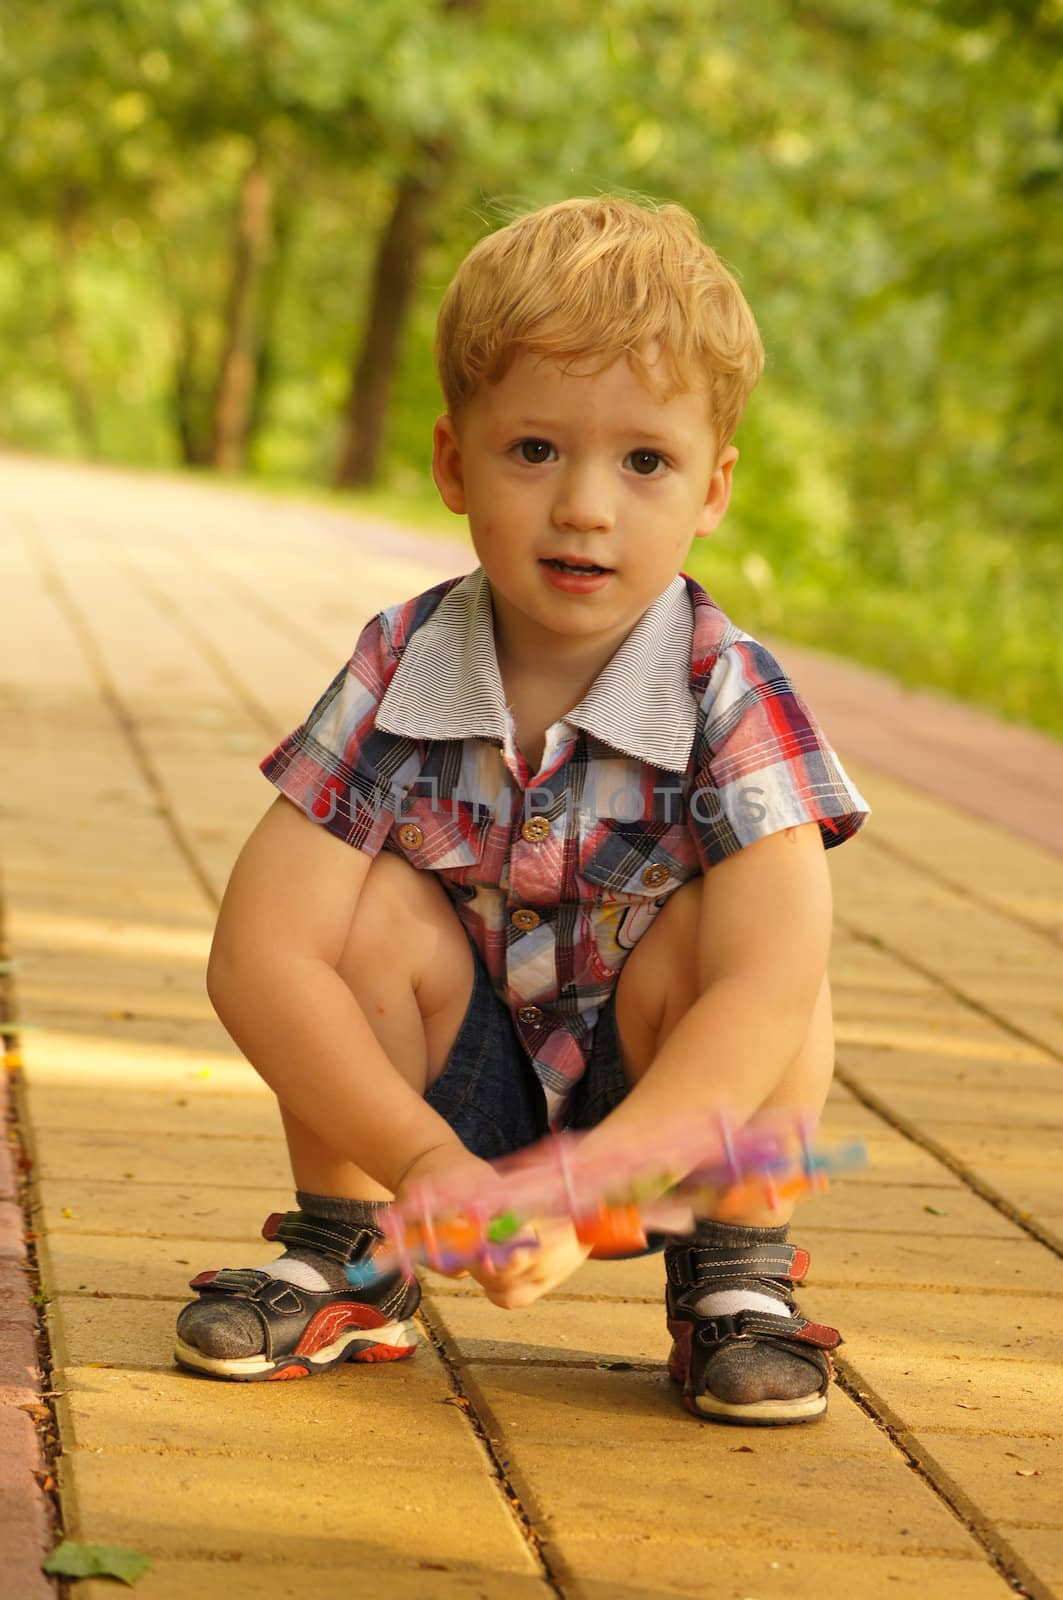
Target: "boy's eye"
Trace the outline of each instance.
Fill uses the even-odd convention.
[[[520,442],[518,448],[521,458],[531,464],[541,464],[548,459],[553,448],[549,442],[541,439],[525,439]]]
[[[664,464],[664,459],[659,453],[648,450],[637,450],[630,453],[627,459],[636,473],[645,476],[651,476],[656,474],[658,468]]]

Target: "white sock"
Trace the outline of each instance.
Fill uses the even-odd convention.
[[[725,1290],[711,1291],[701,1296],[694,1305],[698,1314],[704,1316],[733,1315],[742,1310],[755,1310],[788,1317],[792,1314],[783,1302],[767,1294],[744,1288],[734,1288]]]
[[[259,1270],[267,1271],[273,1278],[292,1283],[297,1286],[312,1291],[328,1291],[334,1287],[324,1275],[307,1262],[289,1257],[282,1257],[260,1265]]]

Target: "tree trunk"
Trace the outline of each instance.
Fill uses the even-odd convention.
[[[274,210],[270,256],[263,278],[257,322],[254,355],[254,368],[250,403],[244,441],[246,462],[253,466],[256,444],[268,407],[274,375],[273,332],[293,226],[294,207],[283,198],[294,186],[294,181],[283,185]]]
[[[370,485],[377,478],[402,330],[414,287],[416,270],[429,236],[433,210],[456,152],[453,139],[445,135],[422,144],[417,165],[400,180],[389,220],[379,244],[370,290],[365,333],[355,365],[345,416],[339,463],[334,480],[336,488]],[[484,0],[442,0],[441,10],[463,19],[477,15]]]
[[[65,192],[56,221],[58,237],[59,294],[55,322],[55,333],[60,365],[69,395],[75,427],[85,451],[92,457],[99,455],[99,430],[91,379],[90,361],[80,333],[74,284],[77,257],[84,220],[84,201],[82,193],[74,186]]]
[[[258,310],[263,272],[269,257],[271,241],[273,185],[257,150],[242,182],[238,204],[230,284],[226,304],[224,342],[213,395],[210,462],[216,469],[234,471],[242,467],[251,417],[259,347]]]
[[[339,465],[334,479],[336,488],[371,484],[377,477],[402,329],[413,291],[416,270],[428,236],[430,214],[443,177],[442,150],[436,149],[423,167],[404,176],[398,186],[391,215],[381,237],[372,276],[365,330],[354,370],[346,412]]]
[[[210,441],[204,426],[205,412],[203,387],[198,382],[199,359],[199,343],[194,314],[182,307],[178,310],[175,340],[175,354],[171,393],[172,415],[181,450],[181,459],[186,466],[206,467],[210,461]]]

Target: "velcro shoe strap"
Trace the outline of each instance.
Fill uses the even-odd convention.
[[[823,1350],[834,1349],[843,1342],[838,1330],[811,1322],[799,1316],[784,1317],[753,1310],[745,1310],[729,1315],[723,1315],[706,1319],[697,1330],[697,1337],[703,1344],[716,1344],[733,1337],[762,1338],[777,1343],[791,1342],[808,1344]]]
[[[801,1282],[808,1270],[809,1256],[807,1251],[785,1243],[762,1243],[737,1248],[703,1246],[696,1244],[670,1249],[666,1252],[666,1269],[670,1281],[678,1288],[695,1287],[701,1288],[734,1279],[775,1278],[790,1283]]]
[[[202,1273],[191,1280],[190,1286],[200,1290],[232,1294],[251,1300],[258,1299],[265,1287],[273,1281],[268,1272],[260,1269],[225,1269]]]
[[[295,1246],[313,1250],[341,1264],[345,1265],[361,1256],[367,1244],[383,1237],[380,1231],[363,1225],[353,1225],[344,1231],[344,1225],[310,1217],[300,1211],[296,1210],[281,1214],[272,1214],[263,1227],[263,1236],[272,1241],[279,1241],[288,1247]]]

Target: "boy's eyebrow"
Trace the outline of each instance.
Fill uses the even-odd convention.
[[[636,421],[625,423],[611,431],[617,437],[636,437],[643,443],[674,447],[682,441],[682,437],[678,432],[663,430],[658,426],[643,427]],[[548,435],[563,430],[564,425],[556,420],[540,418],[520,418],[504,425],[508,431]]]

